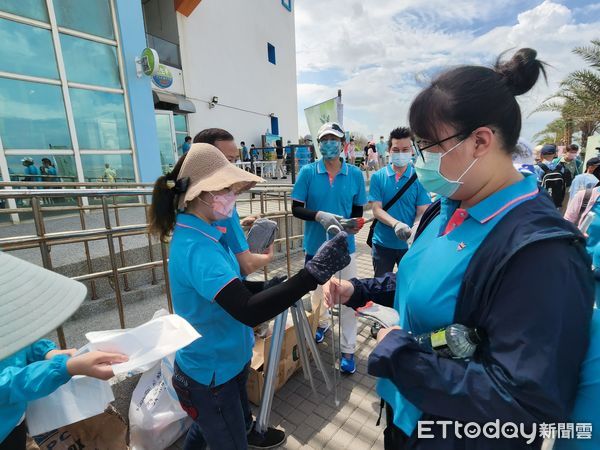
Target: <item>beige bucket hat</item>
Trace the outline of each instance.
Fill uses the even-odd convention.
[[[22,260],[6,253],[0,252],[0,360],[4,359],[41,338],[54,330],[72,315],[79,307],[86,297],[87,289],[83,284],[31,263]]]
[[[191,147],[186,156],[178,176],[178,180],[189,178],[189,182],[186,192],[181,194],[178,207],[182,209],[186,207],[188,203],[206,191],[218,191],[227,188],[232,188],[237,192],[249,189],[257,183],[266,181],[260,177],[241,169],[229,162],[219,149],[212,145],[203,143],[194,143]]]

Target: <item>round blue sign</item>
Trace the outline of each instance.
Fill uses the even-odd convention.
[[[161,88],[169,88],[173,83],[173,77],[169,69],[165,66],[161,64],[157,73],[151,77],[154,83],[154,84]]]

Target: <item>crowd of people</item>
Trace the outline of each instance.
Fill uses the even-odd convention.
[[[241,222],[235,206],[236,197],[263,179],[234,165],[240,154],[232,133],[216,128],[201,131],[173,169],[155,182],[150,213],[150,231],[169,244],[169,277],[174,309],[203,336],[176,354],[173,384],[182,407],[194,421],[186,437],[184,449],[221,449],[272,448],[285,442],[284,431],[271,427],[263,434],[256,430],[245,390],[254,339],[252,327],[273,318],[310,291],[313,308],[322,312],[314,340],[322,342],[329,331],[328,309],[340,304],[341,346],[340,371],[350,376],[355,372],[356,311],[370,300],[398,311],[399,323],[379,330],[376,346],[368,360],[368,373],[375,377],[386,420],[385,449],[541,449],[543,437],[505,436],[472,439],[446,432],[445,424],[509,422],[530,427],[541,423],[592,422],[600,427],[600,317],[594,309],[600,268],[600,219],[588,220],[600,216],[600,192],[595,175],[600,159],[590,159],[584,172],[573,147],[559,160],[554,144],[542,147],[539,162],[526,170],[516,170],[514,156],[521,152],[521,111],[516,98],[532,89],[545,70],[533,49],[520,49],[510,60],[499,60],[494,67],[461,66],[442,73],[414,99],[409,110],[409,127],[398,127],[368,146],[367,165],[380,169],[371,176],[368,195],[362,171],[353,164],[356,150],[338,123],[324,123],[317,135],[321,158],[301,168],[292,192],[292,215],[304,221],[305,267],[286,280],[248,281],[245,277],[273,260],[273,246],[261,254],[250,253],[242,226],[251,226],[254,217]],[[73,359],[48,345],[31,349],[31,356],[2,360],[2,374],[0,416],[7,418],[0,430],[1,449],[23,435],[23,405],[81,372],[105,378],[109,372],[86,369],[120,359],[122,355],[98,354],[73,369]],[[374,278],[358,279],[356,235],[364,224],[363,215],[369,203],[375,219],[369,232]],[[453,350],[447,331],[456,323],[468,331],[458,344],[471,346],[468,355]],[[598,448],[600,440],[595,434],[590,441],[558,440],[555,449]],[[419,422],[428,421],[429,439],[421,438]],[[46,378],[54,380],[44,389],[33,389],[30,376],[41,386]],[[253,156],[242,141],[242,157]],[[561,210],[569,197],[564,219]]]

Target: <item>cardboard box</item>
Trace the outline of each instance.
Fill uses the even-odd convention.
[[[249,374],[247,385],[247,389],[249,400],[256,405],[260,405],[264,389],[265,378],[264,373],[265,361],[270,351],[272,336],[266,338],[256,338]],[[280,358],[277,371],[277,379],[275,391],[279,390],[301,366],[300,357],[295,327],[291,325],[286,327]],[[316,327],[318,315],[311,313],[306,313],[312,334],[316,331]]]

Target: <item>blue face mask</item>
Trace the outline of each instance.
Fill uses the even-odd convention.
[[[419,151],[423,156],[418,156],[414,166],[420,182],[427,191],[435,193],[443,197],[450,198],[459,188],[463,183],[461,180],[474,165],[477,161],[477,158],[469,165],[458,179],[453,181],[446,178],[441,172],[441,166],[442,158],[462,144],[464,140],[453,147],[444,153],[440,153],[425,151]]]
[[[341,141],[328,140],[320,142],[319,147],[324,159],[327,160],[331,160],[339,158],[341,150]]]
[[[401,167],[408,165],[412,158],[412,157],[411,153],[391,153],[391,162],[394,166]]]

